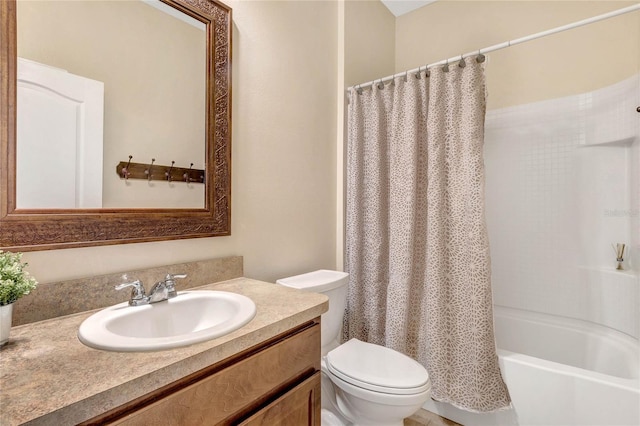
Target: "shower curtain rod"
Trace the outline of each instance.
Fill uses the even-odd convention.
[[[634,11],[640,10],[640,3],[593,17],[530,35],[494,45],[447,59],[406,71],[364,83],[351,86],[346,90],[349,90],[355,87],[371,86],[376,83],[382,83],[410,73],[420,72],[424,68],[425,70],[439,65],[443,65],[461,60],[467,57],[491,52],[536,39],[550,35],[607,19]]]

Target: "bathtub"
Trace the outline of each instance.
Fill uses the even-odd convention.
[[[638,340],[609,328],[589,322],[503,307],[494,306],[496,338],[501,371],[512,398],[513,408],[495,413],[477,414],[460,410],[448,404],[430,401],[423,408],[465,425],[563,425],[640,425],[640,354]]]

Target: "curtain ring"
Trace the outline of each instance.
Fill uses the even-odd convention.
[[[449,72],[449,68],[448,59],[447,59],[445,64],[442,68],[443,72]]]
[[[418,69],[418,71],[415,75],[416,80],[417,79],[420,79],[421,77],[421,65]]]
[[[477,54],[476,61],[477,63],[481,63],[485,62],[486,56],[481,53],[481,49],[478,50],[478,56]]]
[[[430,77],[430,72],[428,68],[428,65],[425,69],[425,77],[428,78]]]
[[[356,88],[356,92],[358,95],[362,95],[363,91],[363,90],[359,84]]]
[[[408,70],[406,70],[405,73],[405,80],[404,78],[405,84],[408,80]]]
[[[463,54],[460,54],[461,58],[458,64],[458,65],[460,68],[464,68],[466,66],[466,62],[464,58]]]
[[[380,81],[377,86],[379,90],[383,90],[384,88],[384,84],[382,79],[380,79]]]

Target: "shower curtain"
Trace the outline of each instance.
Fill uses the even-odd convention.
[[[494,340],[489,248],[484,213],[484,165],[482,156],[485,106],[485,87],[483,65],[468,57],[463,66],[449,65],[450,70],[432,69],[429,77],[411,75],[399,77],[382,88],[376,84],[369,90],[351,90],[348,114],[346,238],[346,268],[350,275],[348,299],[344,318],[343,339],[354,338],[386,346],[411,356],[427,367],[432,383],[432,398],[472,411],[486,412],[508,407],[511,401],[500,373]]]

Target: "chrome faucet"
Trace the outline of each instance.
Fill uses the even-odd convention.
[[[129,302],[129,306],[138,306],[148,304],[149,298],[150,297],[146,296],[144,286],[140,280],[136,280],[132,282],[123,283],[115,287],[116,290],[121,290],[128,287],[132,287],[131,296]]]
[[[186,278],[187,274],[167,274],[164,280],[156,283],[152,288],[150,292],[149,299],[150,297],[149,303],[153,303],[166,300],[178,296],[175,287],[175,279],[179,279]]]
[[[129,306],[137,306],[155,303],[167,300],[176,297],[177,293],[175,287],[175,279],[186,278],[187,274],[167,274],[164,280],[157,282],[151,289],[149,295],[146,294],[143,284],[139,279],[132,282],[123,283],[115,287],[116,290],[120,290],[125,288],[132,287],[131,297],[129,301]]]

